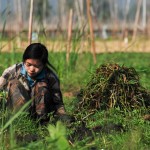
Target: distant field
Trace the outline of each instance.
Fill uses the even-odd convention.
[[[122,40],[98,40],[98,38],[95,42],[95,49],[96,53],[113,52],[150,52],[150,40],[146,39],[137,39],[136,41],[132,42],[128,41],[130,42],[127,43]],[[14,47],[15,52],[16,51],[23,51],[28,44],[28,42],[23,41],[19,41],[15,40],[17,41],[1,41],[0,44],[0,48],[1,52],[11,52]],[[56,40],[52,41],[51,39],[47,40],[43,40],[45,41],[40,40],[40,42],[45,44],[49,50],[50,51],[58,52],[62,51],[66,51],[67,44],[68,44],[66,39],[66,42],[61,40]],[[70,45],[72,45],[72,49],[73,51],[84,52],[91,52],[90,41],[85,40],[81,40],[79,41],[75,41]],[[34,41],[32,42],[36,42],[38,41]]]

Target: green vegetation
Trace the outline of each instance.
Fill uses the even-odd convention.
[[[101,149],[138,150],[148,150],[150,146],[150,122],[144,119],[145,115],[150,113],[150,109],[143,106],[139,108],[128,111],[126,109],[114,108],[103,110],[95,110],[97,111],[83,109],[77,110],[77,106],[79,102],[77,95],[87,84],[89,82],[95,71],[100,65],[109,63],[114,64],[119,64],[120,66],[133,67],[139,76],[139,82],[148,92],[150,89],[150,73],[149,69],[150,65],[149,57],[149,53],[103,53],[97,55],[97,64],[94,66],[92,55],[88,53],[77,54],[77,52],[71,53],[71,57],[75,59],[67,65],[65,61],[66,52],[58,53],[50,52],[50,62],[55,66],[61,81],[61,86],[64,97],[64,102],[68,113],[74,115],[76,119],[76,122],[69,124],[67,123],[57,122],[51,117],[50,122],[47,126],[39,126],[36,121],[30,119],[27,112],[24,111],[26,107],[25,105],[18,113],[14,114],[8,110],[5,106],[6,94],[2,92],[0,94],[0,134],[0,150],[11,149],[21,150],[28,149],[39,149],[43,150],[50,149],[61,150],[74,149],[91,150],[93,149],[97,150]],[[20,62],[22,58],[20,53],[14,52],[12,53],[0,53],[0,59],[1,63],[0,68],[0,73],[2,73],[6,67],[10,66],[15,62]]]

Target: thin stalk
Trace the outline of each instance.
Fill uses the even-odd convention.
[[[70,9],[69,18],[68,31],[68,41],[67,48],[66,59],[67,65],[69,62],[70,52],[71,46],[72,32],[72,21],[73,11],[74,10]]]
[[[10,148],[14,148],[15,146],[15,142],[14,133],[13,124],[11,124],[10,127]]]
[[[10,43],[12,44],[11,48],[12,46],[11,59],[13,65],[15,61],[15,46],[13,41]]]
[[[89,22],[90,30],[91,46],[91,52],[92,50],[94,64],[96,64],[96,58],[95,47],[95,43],[93,30],[93,26],[91,12],[90,10],[91,0],[86,0],[87,6],[87,13]]]
[[[30,3],[30,11],[29,22],[29,26],[28,39],[28,43],[31,44],[32,31],[32,27],[33,15],[33,0],[31,0]]]
[[[140,9],[142,4],[142,0],[138,0],[137,7],[137,9],[135,19],[133,31],[132,41],[134,41],[136,37],[138,27],[138,23],[140,15]]]

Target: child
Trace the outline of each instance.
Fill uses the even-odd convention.
[[[14,110],[17,110],[27,102],[27,101],[32,100],[31,105],[29,108],[29,111],[31,115],[32,116],[37,119],[37,118],[43,121],[48,119],[47,114],[54,111],[55,116],[66,116],[66,114],[62,98],[62,93],[61,93],[59,80],[55,73],[53,71],[53,66],[49,63],[48,58],[48,51],[46,47],[42,44],[38,43],[33,43],[28,46],[25,51],[23,55],[23,59],[21,63],[13,65],[5,70],[0,78],[0,89],[8,91],[8,94],[7,105]]]

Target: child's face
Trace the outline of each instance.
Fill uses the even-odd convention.
[[[44,66],[40,60],[36,59],[26,59],[26,61],[24,63],[25,68],[28,74],[31,78],[34,77],[39,73],[40,73]]]

